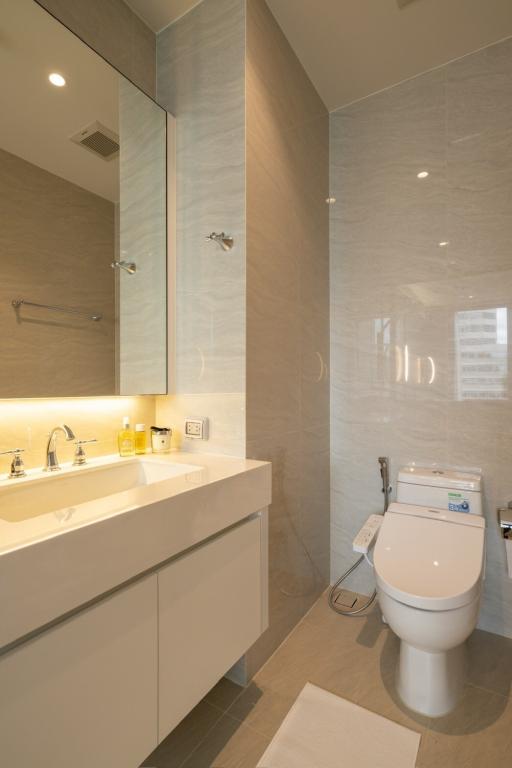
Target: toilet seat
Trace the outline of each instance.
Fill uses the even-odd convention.
[[[484,563],[485,541],[485,520],[480,516],[404,504],[396,503],[390,505],[381,527],[374,552],[374,566],[378,587],[389,596],[408,606],[431,611],[449,611],[466,605],[479,598]]]

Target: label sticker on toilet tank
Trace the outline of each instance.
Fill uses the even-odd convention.
[[[469,501],[465,498],[462,493],[452,492],[448,492],[448,510],[457,512],[470,513],[470,506]]]

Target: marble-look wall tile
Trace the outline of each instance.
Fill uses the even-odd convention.
[[[234,393],[182,394],[165,396],[156,398],[156,424],[160,426],[168,426],[172,428],[172,449],[198,453],[213,453],[245,457],[245,393]],[[185,438],[184,433],[185,418],[201,418],[207,416],[209,423],[209,436],[207,441]]]
[[[166,112],[124,78],[120,78],[119,92],[120,174],[119,243],[121,261],[136,263],[137,270],[133,275],[119,270],[119,390],[121,395],[166,393],[167,389],[167,228],[166,165]]]
[[[176,261],[176,391],[180,394],[235,393],[245,392],[245,5],[244,0],[205,0],[160,34],[157,43],[158,99],[176,118],[177,250]],[[228,253],[204,238],[213,231],[230,233],[234,239],[234,248]],[[238,433],[240,424],[233,429]]]
[[[495,508],[512,498],[509,467],[512,459],[510,393],[511,350],[509,345],[512,292],[510,201],[512,197],[512,167],[510,163],[512,43],[507,40],[331,114],[331,193],[337,200],[331,211],[331,387],[332,580],[355,560],[350,541],[368,515],[382,508],[377,456],[390,456],[394,486],[399,465],[412,462],[482,469],[484,477],[484,509],[488,526],[487,551],[488,565],[480,623],[483,628],[512,636],[510,604],[512,584],[505,574],[504,549],[497,530]],[[496,324],[495,308],[507,309],[505,327],[489,341],[500,361],[489,359],[488,370],[475,374],[480,384],[476,397],[462,397],[459,382],[464,366],[477,365],[486,342],[480,342],[475,359],[461,356],[475,347],[462,340],[456,326],[463,312],[487,310],[493,317],[464,316],[477,338],[486,323]],[[374,588],[370,572],[361,568],[348,587],[369,592]],[[492,398],[492,377],[498,382],[498,397]],[[426,180],[416,178],[421,169],[430,172]]]
[[[123,0],[35,0],[42,6],[146,93],[151,96],[155,97],[156,69],[156,36]]]
[[[273,464],[273,499],[269,517],[270,555],[270,627],[247,655],[247,670],[250,677],[281,642],[325,587],[329,576],[329,363],[328,210],[325,200],[328,195],[328,114],[263,0],[247,0],[247,456],[268,459]]]
[[[0,150],[0,195],[2,214],[0,245],[2,256],[2,280],[0,284],[0,302],[3,314],[0,353],[2,368],[0,379],[0,397],[25,397],[106,396],[115,394],[115,335],[114,276],[110,267],[114,254],[114,207],[113,203],[38,167],[15,155]],[[99,322],[27,306],[15,311],[11,304],[18,297],[36,303],[71,307],[103,316]]]

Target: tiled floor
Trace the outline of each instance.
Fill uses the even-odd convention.
[[[421,733],[421,742],[416,768],[505,768],[512,765],[512,700],[510,696],[512,673],[512,640],[476,630],[469,642],[470,674],[463,698],[455,712],[446,717],[434,720],[409,713],[398,700],[393,683],[398,644],[396,637],[381,621],[377,607],[365,618],[347,618],[336,615],[329,609],[325,594],[246,688],[242,689],[224,678],[148,759],[143,765],[158,768],[254,768],[301,689],[309,681]]]

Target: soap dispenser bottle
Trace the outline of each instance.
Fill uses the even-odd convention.
[[[135,432],[131,427],[129,417],[125,416],[123,419],[123,427],[118,434],[118,441],[119,453],[121,457],[135,456]]]

